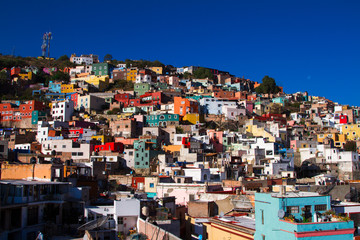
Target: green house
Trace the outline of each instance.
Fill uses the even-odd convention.
[[[179,123],[179,115],[177,114],[157,114],[155,115],[149,115],[145,116],[146,120],[145,122],[145,126],[152,127],[165,127],[169,125],[178,125]]]
[[[136,96],[140,96],[144,94],[149,91],[150,91],[151,87],[151,84],[147,83],[135,83],[134,86],[134,91]]]
[[[115,67],[111,64],[107,63],[96,63],[92,65],[92,70],[94,74],[94,75],[98,76],[102,76],[106,75],[110,76],[111,79],[112,77],[112,72],[114,68]]]
[[[156,157],[159,154],[163,153],[162,151],[158,151],[157,148],[156,139],[141,139],[143,140],[138,140],[134,141],[135,156],[134,157],[134,165],[135,169],[146,169],[150,167],[150,163],[152,159]]]

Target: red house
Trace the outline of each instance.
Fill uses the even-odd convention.
[[[21,68],[19,67],[12,67],[11,70],[11,76],[16,74],[17,75],[21,73]]]
[[[123,143],[119,142],[109,142],[102,145],[95,145],[94,149],[96,152],[103,151],[107,151],[123,153],[124,149],[124,147]]]
[[[143,190],[144,189],[145,181],[145,177],[133,177],[132,180],[132,185],[131,183],[132,188],[139,190]]]
[[[41,111],[45,110],[45,104],[42,102],[31,100],[32,101],[27,101],[18,105],[10,103],[4,103],[0,104],[0,111],[1,115],[0,122],[5,121],[21,121],[24,119],[28,118],[32,119],[32,112],[36,110]]]
[[[341,114],[339,118],[340,120],[340,124],[347,124],[348,122],[348,116],[344,115]]]

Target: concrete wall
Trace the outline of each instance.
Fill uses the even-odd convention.
[[[180,240],[182,239],[162,229],[161,228],[150,223],[145,221],[146,220],[139,219],[139,223],[138,224],[139,228],[138,232],[141,233],[145,234],[149,239],[152,239],[154,237],[155,239],[170,240]]]
[[[1,180],[5,180],[5,179],[9,180],[22,179],[32,179],[33,175],[36,180],[49,181],[51,181],[51,169],[52,165],[50,164],[36,164],[22,165],[4,164],[1,168]]]

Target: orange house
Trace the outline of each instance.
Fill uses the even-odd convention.
[[[174,114],[179,114],[179,116],[184,117],[186,114],[191,113],[198,113],[199,111],[199,104],[197,101],[190,99],[179,97],[174,97]]]

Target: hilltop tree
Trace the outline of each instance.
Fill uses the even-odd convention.
[[[110,54],[106,54],[104,57],[104,62],[111,61],[113,58],[114,57]]]
[[[275,79],[272,78],[268,76],[265,76],[262,80],[262,84],[256,88],[255,89],[256,93],[260,94],[263,93],[271,93],[275,94],[279,92],[280,90],[280,89],[276,84]]]
[[[56,60],[61,61],[70,61],[69,57],[66,55],[62,55],[64,56],[61,56]]]
[[[214,76],[212,72],[208,69],[201,67],[197,69],[193,72],[193,77],[196,79],[204,79],[206,78],[214,80]]]

